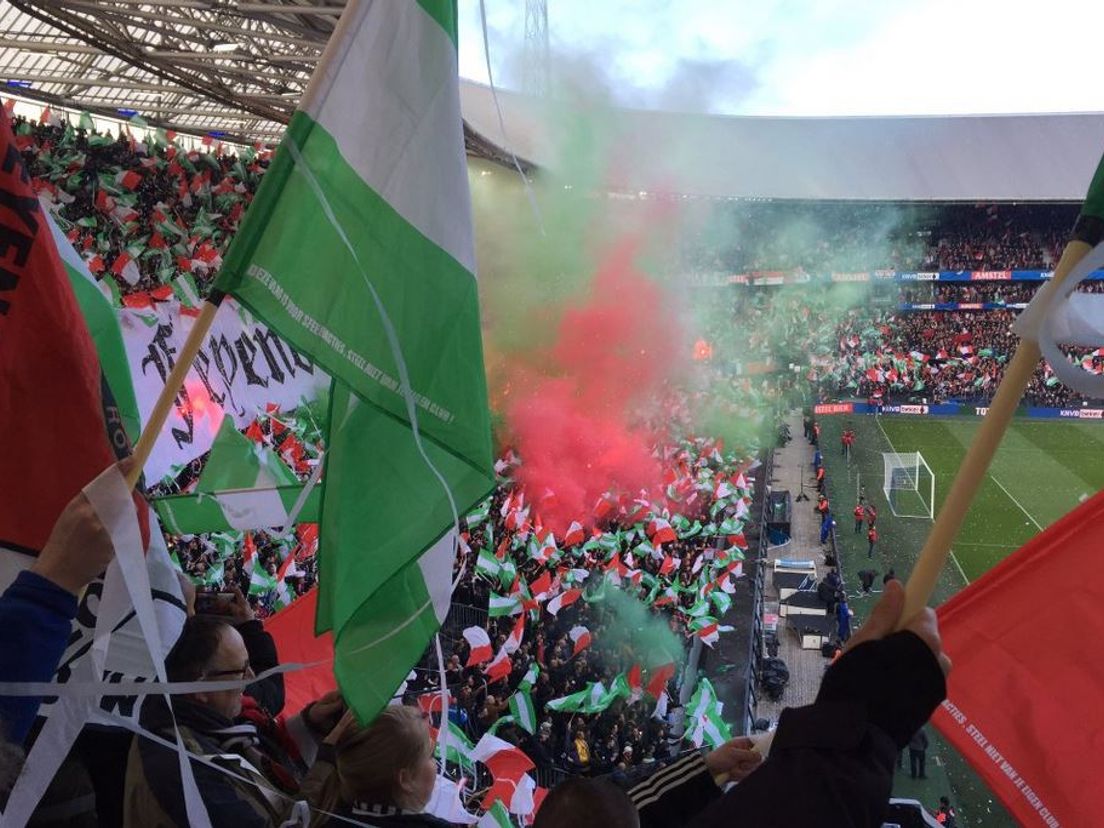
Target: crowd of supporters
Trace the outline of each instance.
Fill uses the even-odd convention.
[[[1016,312],[1009,310],[973,311],[951,311],[924,313],[882,310],[872,314],[866,308],[849,311],[835,329],[837,347],[831,356],[818,360],[814,377],[822,394],[835,398],[858,398],[888,403],[912,400],[940,403],[948,401],[983,402],[992,398],[1020,339],[1011,331]],[[1042,360],[1034,373],[1024,397],[1029,404],[1046,407],[1080,405],[1085,397],[1060,383],[1049,364]],[[1066,347],[1067,358],[1094,373],[1101,374],[1100,359],[1087,349]]]
[[[1010,305],[1030,302],[1043,281],[1005,281],[1004,280],[954,283],[908,283],[901,286],[898,302],[910,304],[965,304],[988,303]],[[1083,281],[1077,288],[1079,293],[1104,293],[1104,280]]]
[[[448,688],[454,697],[452,723],[472,741],[493,732],[508,736],[541,766],[586,776],[653,765],[706,740],[716,750],[629,803],[642,812],[675,788],[709,789],[657,824],[675,825],[723,799],[713,778],[740,780],[761,762],[757,756],[742,773],[729,755],[716,701],[703,700],[679,725],[669,711],[680,704],[681,670],[689,643],[716,644],[741,583],[753,479],[752,434],[731,451],[717,438],[667,435],[654,448],[666,484],[656,492],[605,494],[592,513],[553,533],[540,524],[541,499],[512,480],[520,459],[506,457],[498,490],[465,519],[454,609],[465,622],[446,626]],[[297,735],[282,718],[283,680],[278,673],[253,682],[254,672],[276,666],[275,648],[257,620],[314,585],[317,530],[301,524],[294,533],[224,532],[169,537],[171,551],[191,582],[233,595],[226,612],[206,613],[184,593],[190,616],[165,662],[169,681],[194,683],[231,678],[249,682],[246,688],[179,694],[171,706],[155,695],[142,705],[141,726],[163,744],[118,731],[126,750],[125,811],[127,824],[186,824],[189,807],[174,738],[209,761],[231,759],[231,781],[196,764],[198,790],[221,824],[282,824],[298,798],[344,817],[383,819],[423,810],[436,777],[425,720],[407,708],[389,708],[367,727],[359,727],[339,696],[324,696],[298,714]],[[143,141],[99,136],[69,125],[16,120],[17,140],[40,196],[53,203],[58,220],[95,275],[108,282],[121,299],[166,288],[187,273],[202,293],[209,284],[267,165],[267,153],[247,149],[236,155],[180,149],[163,133]],[[946,693],[933,614],[912,622],[913,632],[891,635],[898,618],[862,632],[873,646],[841,658],[826,689],[797,725],[782,721],[779,733],[817,731],[832,722],[843,700],[867,712],[854,728],[880,730],[870,754],[899,749]],[[765,360],[761,370],[729,356],[701,369],[711,388],[690,392],[688,405],[719,395],[716,412],[767,421],[793,390],[793,382],[773,376],[788,357],[831,356],[821,337],[839,316],[833,293],[815,305],[784,294],[747,308],[751,321],[738,339]],[[740,813],[754,820],[767,813],[806,812],[827,815],[883,806],[884,784],[854,782],[862,755],[820,747],[783,751],[735,794]],[[0,609],[29,623],[7,626],[4,653],[15,664],[18,635],[44,634],[51,621],[59,657],[79,594],[114,554],[94,513],[78,506],[70,517],[80,543],[51,542]],[[863,230],[838,220],[834,238],[800,245],[805,230],[744,252],[757,267],[784,257],[799,268],[819,257],[822,266],[857,268],[867,250]],[[249,438],[282,456],[301,481],[308,475],[307,441],[299,439],[298,455],[270,410],[245,432]],[[406,701],[432,701],[438,679],[432,647],[405,687]],[[916,690],[907,705],[886,703],[877,670],[890,661]],[[833,794],[814,804],[777,802],[803,775],[827,782]],[[46,680],[58,662],[46,651],[33,653],[33,670],[8,668],[4,680]],[[202,458],[150,495],[193,492],[205,464]],[[4,736],[22,743],[39,700],[16,696],[21,727]],[[915,257],[916,237],[899,233],[888,262]],[[471,630],[485,632],[490,658],[475,657]],[[535,720],[508,703],[521,695],[532,697]],[[771,336],[788,338],[782,354],[770,347]],[[724,808],[703,824],[728,824]],[[580,824],[578,808],[564,824]]]
[[[187,150],[175,145],[171,135],[158,131],[142,142],[125,134],[113,138],[75,127],[66,121],[33,122],[17,117],[12,121],[17,143],[38,195],[52,203],[60,224],[96,276],[107,280],[115,294],[145,293],[169,285],[182,274],[190,274],[203,293],[216,274],[223,255],[269,164],[270,150],[241,147],[234,154],[217,149]]]
[[[714,208],[705,216],[690,222],[682,243],[682,262],[691,270],[734,272],[803,270],[809,272],[896,270],[900,271],[1053,269],[1078,211],[1073,205],[948,205],[737,202]]]
[[[456,700],[454,719],[474,741],[508,713],[507,703],[527,674],[537,674],[531,690],[537,721],[528,736],[517,721],[499,727],[525,747],[538,766],[593,774],[626,769],[668,758],[680,749],[665,711],[676,709],[685,655],[696,635],[713,647],[742,572],[750,483],[741,470],[749,466],[714,441],[697,439],[658,448],[671,483],[665,495],[650,504],[640,499],[604,498],[602,528],[558,539],[539,527],[538,504],[525,505],[523,490],[506,479],[487,504],[469,519],[454,598],[459,616],[482,620],[489,605],[493,609],[485,627],[494,653],[499,654],[519,629],[522,635],[503,672],[481,660],[470,666],[471,646],[452,629],[448,665],[449,688]],[[582,710],[555,711],[548,703],[600,685],[607,691],[622,691]],[[434,693],[438,680],[435,657],[431,652],[407,692]],[[517,595],[512,614],[496,616],[494,607]],[[585,629],[588,643],[584,648],[573,638]],[[650,695],[638,692],[660,676]],[[625,690],[635,674],[638,693]]]

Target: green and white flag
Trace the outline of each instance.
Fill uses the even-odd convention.
[[[503,589],[510,589],[517,577],[517,568],[515,563],[508,553],[506,559],[500,563],[499,573],[499,583]]]
[[[228,558],[236,554],[239,547],[243,542],[244,538],[241,532],[229,531],[231,532],[219,532],[208,534],[206,542],[215,552],[219,561],[224,561]]]
[[[687,615],[693,618],[698,618],[707,617],[711,608],[709,602],[701,599],[698,599],[690,608],[685,611]]]
[[[744,523],[742,520],[736,517],[726,517],[718,527],[716,531],[718,535],[732,535],[739,534],[743,531]]]
[[[589,683],[586,688],[573,694],[548,701],[545,707],[557,712],[571,712],[594,713],[604,711],[613,699],[607,699],[607,693],[604,685],[600,682]]]
[[[730,729],[722,717],[723,704],[719,701],[712,685],[707,678],[702,678],[687,707],[686,731],[684,737],[696,747],[701,747],[704,742],[714,749],[732,738]]]
[[[626,674],[622,672],[613,681],[603,700],[605,706],[607,707],[615,701],[619,699],[626,699],[630,698],[632,692],[628,682]]]
[[[540,668],[537,662],[533,661],[530,665],[525,674],[522,678],[518,686],[518,691],[531,691],[537,680],[540,672]]]
[[[721,589],[715,589],[710,592],[710,598],[716,607],[719,616],[723,616],[728,612],[732,604],[732,598]]]
[[[490,550],[484,548],[479,551],[475,568],[475,573],[489,579],[497,578],[501,569],[501,563]]]
[[[477,824],[476,828],[513,828],[514,824],[511,819],[509,812],[501,800],[496,800],[489,811],[482,816]]]
[[[463,730],[449,719],[448,724],[447,752],[444,758],[448,762],[467,768],[473,767],[475,761],[471,759],[471,752],[474,746]],[[445,740],[438,738],[435,747],[435,754],[441,759],[441,745]]]
[[[442,621],[449,607],[457,521],[489,494],[494,485],[489,414],[482,354],[471,210],[459,99],[455,0],[355,0],[349,3],[222,266],[214,289],[232,295],[333,378],[321,514],[316,632],[333,631],[336,676],[345,698],[364,722],[386,705]]]
[[[490,513],[491,500],[489,498],[480,504],[466,516],[465,521],[468,527],[474,527],[486,521]]]
[[[199,584],[206,587],[215,587],[223,585],[224,579],[224,564],[220,561],[206,570],[203,576],[198,579]]]
[[[517,724],[531,734],[535,733],[536,721],[536,714],[532,699],[528,691],[520,690],[509,698],[509,709]]]
[[[170,531],[180,534],[226,530],[247,530],[287,526],[294,515],[296,522],[317,522],[322,494],[314,478],[304,485],[277,455],[268,447],[250,440],[238,431],[231,417],[225,416],[222,421],[194,493],[156,499],[155,505],[162,520]],[[302,498],[302,505],[296,513],[296,507]]]
[[[517,596],[501,596],[491,591],[489,602],[488,611],[488,616],[493,618],[519,614],[522,610],[521,601]]]
[[[248,594],[256,596],[262,596],[274,591],[277,587],[278,580],[276,576],[268,574],[261,566],[255,565],[251,573]]]
[[[57,224],[49,210],[45,208],[41,211],[46,218],[58,252],[95,345],[104,377],[108,385],[124,429],[132,444],[137,441],[140,431],[140,416],[118,316],[107,295],[91,273],[86,264]]]

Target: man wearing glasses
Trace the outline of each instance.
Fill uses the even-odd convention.
[[[304,726],[296,732],[313,734],[314,745],[297,745],[290,732],[270,722],[263,727],[243,717],[243,691],[254,675],[245,641],[236,627],[218,616],[200,615],[189,618],[178,641],[165,659],[168,681],[194,683],[195,690],[172,697],[172,711],[163,696],[146,696],[140,715],[140,725],[170,743],[175,741],[174,722],[188,751],[230,771],[234,777],[192,760],[195,779],[213,825],[248,828],[281,824],[289,815],[302,790],[319,790],[333,767],[322,762],[309,769],[304,757],[314,758],[318,741],[330,741],[338,735],[334,726],[344,709],[338,697],[325,697],[299,714]],[[177,753],[172,749],[140,735],[135,737],[128,759],[124,826],[188,826]],[[203,685],[236,681],[230,688]]]

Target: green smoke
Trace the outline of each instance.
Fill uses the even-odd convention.
[[[621,589],[606,589],[605,598],[601,605],[606,617],[599,644],[608,651],[620,651],[628,656],[627,661],[640,662],[645,669],[653,668],[674,661],[681,662],[685,654],[685,647],[679,637],[673,633],[664,617],[655,614],[643,603]]]

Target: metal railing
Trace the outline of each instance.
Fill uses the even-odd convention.
[[[441,635],[457,640],[461,635],[464,628],[474,626],[486,627],[488,620],[488,609],[462,604],[455,603],[450,606],[449,611],[441,628]]]
[[[752,634],[749,639],[748,663],[749,667],[746,681],[743,729],[744,734],[750,733],[755,719],[755,712],[758,701],[758,678],[763,656],[764,640],[763,619],[766,564],[769,544],[769,538],[767,530],[767,514],[770,498],[770,482],[773,478],[773,470],[775,453],[772,449],[766,455],[759,480],[757,496],[761,497],[759,543],[756,552],[755,578],[753,587]]]

